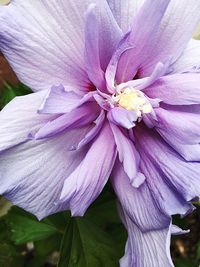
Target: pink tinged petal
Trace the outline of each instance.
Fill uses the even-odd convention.
[[[0,193],[15,204],[28,211],[36,215],[40,219],[41,219],[53,213],[68,209],[68,205],[63,203],[57,204],[61,192],[64,180],[73,172],[82,161],[86,152],[85,150],[81,150],[74,152],[69,151],[72,142],[78,142],[82,139],[88,128],[83,128],[75,131],[71,131],[44,141],[40,141],[32,140],[12,148],[0,154]]]
[[[132,23],[132,28],[130,34],[125,42],[132,46],[133,48],[124,53],[121,58],[119,62],[116,78],[118,83],[124,82],[130,80],[132,80],[141,65],[142,64],[146,63],[147,58],[149,58],[149,54],[151,51],[152,47],[154,47],[157,40],[156,40],[155,36],[158,30],[159,25],[162,19],[169,4],[170,0],[156,0],[152,1],[150,0],[146,0],[137,15],[134,19]],[[156,61],[156,63],[160,61],[164,61],[161,59]],[[123,46],[126,44],[122,44]]]
[[[174,267],[173,263],[171,259],[170,251],[171,229],[171,224],[164,228],[160,230],[154,230],[146,232],[142,232],[131,220],[124,210],[121,211],[121,216],[124,224],[127,229],[128,233],[128,240],[126,246],[125,255],[120,261],[120,267],[161,267]]]
[[[107,182],[113,167],[115,161],[116,155],[116,150],[114,141],[112,133],[110,128],[108,124],[105,124],[102,130],[93,142],[86,155],[82,161],[79,165],[69,177],[67,177],[64,183],[60,199],[60,202],[64,203],[68,203],[70,209],[73,216],[82,216],[85,212],[88,207],[98,196]]]
[[[47,92],[43,91],[41,92],[35,93],[24,96],[14,98],[0,113],[0,123],[1,127],[0,134],[0,151],[2,151],[16,145],[24,142],[28,139],[28,135],[30,131],[36,131],[49,121],[55,118],[55,116],[44,115],[40,115],[37,113],[37,109],[42,102]]]
[[[200,40],[195,40],[191,39],[187,46],[181,55],[178,59],[173,65],[172,67],[173,69],[173,73],[178,73],[188,71],[194,71],[200,67]]]
[[[96,104],[91,102],[91,103],[83,105],[82,106],[75,109],[70,112],[60,116],[54,120],[53,120],[49,122],[39,129],[39,131],[34,134],[33,135],[35,139],[39,139],[48,138],[53,136],[63,131],[66,131],[70,129],[73,129],[91,124],[97,117],[99,112],[99,109]]]
[[[158,98],[162,101],[167,104],[174,105],[183,105],[200,104],[200,73],[184,73],[182,74],[178,74],[170,75],[160,78],[156,83],[149,87],[144,90],[144,93],[148,96],[152,98]]]
[[[105,119],[105,112],[102,110],[100,114],[97,119],[92,123],[94,124],[91,129],[92,130],[89,130],[82,140],[77,144],[72,146],[71,150],[77,150],[81,148],[92,141],[94,139],[101,129],[104,123]]]
[[[151,190],[149,188],[147,183],[145,181],[138,189],[132,186],[129,178],[125,172],[123,167],[121,163],[117,161],[114,167],[111,177],[112,184],[118,199],[122,206],[125,211],[130,218],[140,229],[142,231],[146,232],[146,231],[162,229],[168,225],[170,220],[170,217],[163,213],[163,212],[157,204],[157,201],[152,194]]]
[[[200,166],[199,162],[189,162],[185,160],[168,144],[154,131],[142,128],[138,128],[136,134],[136,141],[138,145],[137,147],[143,161],[142,170],[144,173],[151,189],[161,206],[165,207],[165,210],[171,213],[173,207],[173,210],[180,209],[180,212],[175,212],[181,214],[186,207],[187,211],[187,201],[190,201],[196,197],[200,196],[200,187],[199,180]],[[177,198],[176,203],[174,200],[169,202],[169,197],[171,200],[173,196],[173,199]],[[168,185],[168,193],[164,191]],[[168,195],[171,189],[171,197]],[[190,207],[188,205],[188,211],[190,211]],[[180,203],[178,206],[178,200]]]
[[[62,85],[58,86],[52,86],[45,98],[41,106],[39,107],[38,112],[41,114],[61,114],[69,112],[73,109],[77,107],[80,103],[82,97],[72,91],[67,92],[64,87]]]
[[[135,123],[133,122],[136,122],[138,117],[135,111],[129,111],[123,108],[119,107],[114,107],[113,109],[112,107],[108,113],[108,117],[109,121],[115,124],[123,127],[127,129],[130,129],[135,126]]]
[[[84,15],[90,3],[99,1],[88,0],[84,1],[80,0],[75,1],[54,0],[50,1],[46,0],[27,1],[19,0],[17,1],[11,1],[10,5],[1,8],[0,11],[0,47],[20,79],[23,82],[35,90],[47,89],[54,85],[64,84],[64,86],[68,85],[81,91],[88,91],[91,84],[85,71],[84,52],[85,39],[84,34]],[[102,11],[105,7],[105,16],[108,14],[107,1],[101,1]]]
[[[133,143],[118,127],[113,124],[110,124],[115,140],[117,147],[118,152],[119,160],[123,165],[124,170],[125,172],[128,176],[131,182],[132,186],[136,187],[137,188],[145,181],[145,177],[141,174],[140,175],[138,174],[139,164],[139,160],[140,160],[138,152],[137,152]]]
[[[136,15],[141,7],[144,1],[145,0],[107,0],[108,3],[111,9],[118,24],[123,31],[123,32],[127,32],[129,29],[132,23],[133,19]]]

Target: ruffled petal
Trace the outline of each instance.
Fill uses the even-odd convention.
[[[68,203],[70,209],[73,216],[83,216],[86,210],[91,203],[98,197],[109,178],[111,172],[115,161],[116,155],[116,149],[111,130],[108,124],[105,124],[100,133],[93,142],[86,155],[80,164],[69,177],[67,177],[64,183],[60,200],[63,203]]]
[[[74,152],[69,151],[72,143],[77,142],[84,137],[87,129],[82,129],[69,132],[44,141],[31,140],[0,153],[0,194],[4,196],[15,204],[32,213],[41,219],[53,213],[68,209],[69,207],[67,203],[58,203],[64,181],[82,161],[86,153],[85,149]]]
[[[120,267],[161,267],[174,267],[170,254],[171,227],[170,223],[167,227],[160,230],[155,230],[149,231],[144,233],[134,224],[126,213],[121,209],[121,216],[126,228],[128,232],[128,240],[126,246],[125,255],[120,261]]]
[[[122,164],[118,160],[114,167],[111,177],[112,184],[115,191],[117,195],[119,201],[129,217],[139,228],[141,231],[145,232],[151,230],[155,230],[162,229],[168,225],[170,220],[170,217],[163,213],[158,204],[156,199],[153,195],[146,181],[138,188],[132,187],[130,180],[124,171]]]
[[[185,105],[200,104],[200,73],[182,73],[184,74],[180,74],[168,75],[159,79],[151,86],[145,89],[144,88],[144,93],[151,98],[157,98],[164,102],[165,103],[171,105]]]
[[[200,164],[199,162],[188,162],[183,158],[168,144],[156,133],[155,129],[151,130],[144,126],[142,127],[137,127],[136,132],[135,130],[137,148],[141,158],[141,169],[145,176],[150,189],[163,211],[171,215],[174,214],[183,214],[183,215],[192,210],[192,206],[187,203],[200,195],[200,186],[199,182]]]

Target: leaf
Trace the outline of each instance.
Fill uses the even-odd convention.
[[[65,235],[64,235],[61,247],[61,253],[58,265],[58,267],[106,267],[104,266],[114,267],[118,266],[119,259],[115,243],[109,235],[93,223],[83,218],[72,218],[66,229]]]
[[[12,208],[8,215],[5,218],[5,219],[11,230],[11,239],[17,244],[23,244],[30,241],[34,241],[44,239],[58,232],[57,228],[53,225],[42,222],[40,222],[33,216],[27,213],[16,208]]]
[[[183,258],[185,259],[180,259],[176,260],[175,265],[175,267],[198,267],[197,263],[195,266],[194,262],[188,259]]]
[[[14,97],[28,94],[32,92],[29,88],[22,84],[21,83],[17,85],[13,86],[10,84],[6,82],[4,83],[4,87],[1,93],[0,98],[0,107],[2,108],[11,101]]]
[[[0,266],[3,267],[19,267],[23,266],[24,259],[23,258],[12,245],[4,244],[0,244]]]

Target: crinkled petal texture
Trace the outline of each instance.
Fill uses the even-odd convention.
[[[84,15],[90,3],[94,3],[98,4],[99,16],[102,22],[102,31],[110,32],[109,37],[109,41],[104,42],[101,38],[101,50],[102,62],[108,61],[113,51],[113,48],[118,40],[120,30],[114,18],[106,0],[79,0],[75,2],[71,0],[66,1],[62,0],[37,0],[33,1],[14,0],[7,6],[0,7],[0,48],[5,55],[20,79],[34,90],[47,89],[53,85],[57,85],[61,84],[71,86],[71,90],[77,89],[83,91],[88,90],[92,85],[86,72],[84,58],[85,40],[84,31],[85,19]]]
[[[67,125],[61,130],[54,132],[51,137],[40,140],[34,139],[34,134],[44,128],[48,130],[49,125],[52,132],[52,123],[62,118],[63,114],[55,114],[55,109],[53,109],[53,114],[38,114],[37,109],[45,99],[45,91],[41,91],[27,96],[19,97],[10,102],[1,113],[0,120],[1,127],[0,140],[0,178],[1,182],[0,189],[0,193],[17,205],[29,211],[34,214],[40,219],[51,214],[62,210],[71,209],[73,214],[81,216],[90,204],[100,193],[108,179],[114,163],[116,154],[114,141],[110,142],[112,133],[108,124],[102,124],[102,129],[98,129],[93,122],[96,118],[88,116],[86,121],[82,119],[78,121],[75,117],[80,115],[72,112],[73,118],[68,118],[63,122]],[[75,144],[79,144],[84,139],[85,145],[78,150],[72,150],[71,147]],[[92,145],[85,142],[85,138],[94,139]],[[69,106],[71,103],[71,99],[69,99]],[[69,125],[69,119],[72,123]]]

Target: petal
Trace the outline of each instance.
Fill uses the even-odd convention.
[[[113,167],[115,161],[116,155],[116,149],[111,130],[108,124],[105,124],[102,130],[93,142],[85,157],[77,168],[70,176],[66,178],[62,191],[61,198],[61,202],[68,202],[73,216],[82,216],[85,212],[88,207],[98,196],[101,192],[107,182]]]
[[[80,105],[81,96],[77,94],[72,91],[66,91],[64,87],[61,85],[59,86],[52,86],[42,104],[38,110],[39,113],[48,114],[61,114],[69,112],[73,109]]]
[[[125,172],[128,176],[133,186],[138,187],[144,182],[145,177],[140,175],[141,176],[138,175],[139,161],[139,155],[135,148],[133,143],[118,127],[111,123],[110,125],[114,136],[117,147],[120,162],[123,164],[124,170]]]
[[[190,70],[200,66],[200,40],[194,40],[192,39],[188,44],[188,45],[176,62],[172,65],[173,73],[178,73]]]
[[[183,105],[200,104],[200,74],[198,73],[182,73],[184,74],[180,74],[168,75],[159,79],[151,86],[145,89],[144,88],[144,93],[148,95],[151,98],[158,98],[162,101],[167,104],[174,105]]]
[[[160,230],[156,230],[150,231],[143,233],[130,219],[124,211],[121,211],[121,216],[124,223],[128,231],[128,240],[126,246],[125,256],[120,260],[120,267],[156,267],[160,266],[165,267],[174,267],[171,258],[170,253],[171,225]]]
[[[71,86],[79,90],[84,91],[88,90],[91,84],[85,71],[84,52],[85,39],[84,34],[84,15],[90,3],[100,2],[97,0],[88,0],[84,1],[80,0],[75,1],[54,0],[50,1],[46,0],[25,1],[21,0],[14,0],[7,6],[1,7],[0,12],[0,48],[5,55],[20,79],[23,82],[29,86],[34,90],[48,89],[53,85],[57,85],[61,84]],[[107,10],[108,3],[104,0],[100,4],[103,10]]]
[[[124,33],[128,31],[132,23],[133,19],[136,15],[138,11],[142,5],[144,1],[145,0],[107,0],[108,3],[111,9],[118,24],[123,31]]]
[[[85,40],[85,55],[86,67],[88,75],[90,79],[97,88],[106,91],[106,85],[105,81],[104,72],[112,55],[114,50],[120,39],[122,35],[122,33],[113,16],[110,10],[110,8],[105,5],[102,6],[102,2],[97,5],[91,4],[88,9],[86,15]]]
[[[133,48],[122,55],[119,65],[117,75],[117,81],[120,82],[131,80],[136,73],[141,77],[149,76],[158,62],[165,62],[170,60],[171,64],[172,64],[179,58],[193,34],[200,17],[199,11],[200,7],[200,0],[195,0],[189,1],[185,0],[181,1],[177,0],[169,1],[150,1],[146,0],[146,1],[135,18],[129,38],[126,40]]]
[[[134,123],[137,119],[138,116],[137,115],[135,111],[131,112],[123,108],[117,107],[115,107],[111,109],[110,110],[108,113],[108,119],[113,123],[117,125],[121,126],[125,128],[130,129],[135,126],[135,123]]]
[[[38,107],[40,106],[47,92],[43,90],[42,92],[34,93],[24,96],[17,97],[8,104],[0,113],[0,123],[1,127],[0,134],[0,151],[2,151],[16,145],[24,142],[28,139],[28,135],[30,131],[35,131],[37,130],[49,121],[53,119],[56,116],[43,115],[39,115],[37,112]]]
[[[75,109],[70,112],[60,116],[54,120],[51,121],[47,123],[39,129],[40,130],[35,133],[37,134],[31,134],[33,135],[35,139],[39,139],[48,138],[53,136],[61,132],[66,131],[70,129],[73,129],[91,124],[97,117],[99,112],[98,106],[94,103],[90,102],[91,103],[83,105],[80,107]]]
[[[48,215],[59,211],[68,209],[70,207],[65,203],[56,204],[58,203],[64,180],[70,175],[83,159],[86,152],[87,151],[81,150],[74,152],[69,151],[71,143],[80,141],[87,130],[83,128],[78,131],[72,131],[44,141],[32,140],[16,146],[1,153],[0,156],[0,193],[15,204],[28,211],[36,215],[40,219],[41,219]]]
[[[124,171],[122,164],[118,161],[117,161],[114,168],[113,172],[111,176],[112,185],[123,208],[131,219],[140,229],[140,230],[145,232],[151,230],[156,229],[154,230],[162,229],[168,225],[170,218],[166,215],[165,215],[157,204],[156,200],[153,196],[151,191],[149,188],[147,183],[145,182],[138,188],[134,188],[131,184],[130,180]]]
[[[151,130],[145,127],[138,127],[136,132],[135,130],[137,148],[140,154],[141,160],[141,169],[145,176],[149,186],[157,201],[165,212],[171,214],[185,214],[193,208],[188,206],[187,202],[192,200],[200,195],[200,186],[199,182],[200,162],[189,162],[185,160],[168,144],[157,134],[155,130]]]

